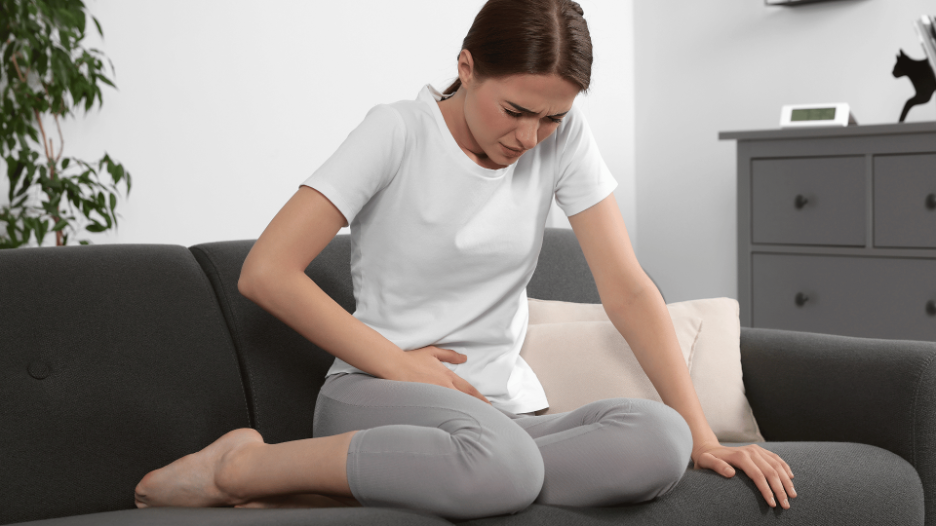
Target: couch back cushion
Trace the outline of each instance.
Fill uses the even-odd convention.
[[[134,508],[134,488],[146,473],[201,449],[231,429],[249,426],[249,417],[233,344],[209,283],[187,247],[170,245],[117,244],[0,250],[0,524],[113,510]]]
[[[244,240],[199,244],[190,248],[214,287],[238,351],[253,424],[269,444],[311,437],[314,403],[335,356],[320,348],[239,293],[237,283],[243,263],[255,240]],[[547,228],[537,267],[528,287],[528,295],[535,298],[579,302],[600,302],[597,290],[573,231],[566,229]],[[355,305],[350,267],[351,240],[348,234],[336,236],[311,263],[305,273],[347,312],[354,313]]]
[[[315,401],[334,356],[321,349],[239,292],[237,285],[243,263],[256,240],[243,240],[205,243],[189,247],[212,284],[234,340],[242,370],[253,427],[259,431],[268,444],[312,437],[312,418]],[[331,241],[306,269],[306,274],[349,313],[355,311],[350,271],[350,244],[348,235],[338,235]]]

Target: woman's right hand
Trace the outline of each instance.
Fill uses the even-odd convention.
[[[450,349],[445,349],[430,345],[425,347],[404,352],[392,378],[385,378],[393,380],[424,383],[438,385],[460,391],[475,397],[489,404],[491,402],[468,382],[454,373],[441,363],[443,361],[451,363],[463,363],[467,360],[467,356]]]

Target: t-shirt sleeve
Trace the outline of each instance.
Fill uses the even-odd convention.
[[[369,110],[364,119],[348,136],[335,152],[301,184],[316,189],[332,202],[344,216],[349,226],[359,212],[374,195],[388,185],[398,170],[403,158],[405,143],[405,123],[396,109],[386,104],[380,104]]]
[[[572,216],[596,204],[612,193],[618,184],[603,160],[584,115],[577,107],[573,106],[557,133],[558,171],[556,179],[555,195],[557,203],[567,216]]]

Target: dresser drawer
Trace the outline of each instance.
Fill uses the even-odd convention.
[[[936,154],[912,154],[908,155],[880,155],[874,157],[874,246],[879,247],[922,248],[936,248]]]
[[[785,159],[753,159],[751,167],[752,183],[752,243],[856,246],[865,246],[865,205],[865,160],[860,156],[841,157],[791,158]]]
[[[875,338],[936,341],[936,302],[936,283],[936,259],[926,259],[760,254],[752,254],[752,326]]]

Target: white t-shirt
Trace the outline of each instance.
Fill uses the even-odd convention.
[[[428,83],[415,99],[374,106],[333,155],[302,183],[323,193],[343,214],[351,227],[351,269],[356,309],[353,315],[405,351],[432,345],[468,355],[465,364],[442,363],[476,388],[495,406],[519,414],[549,407],[539,379],[519,354],[526,334],[529,316],[526,288],[536,266],[552,197],[568,217],[597,204],[618,186],[604,162],[583,116],[574,105],[553,134],[504,169],[487,169],[474,162],[459,147],[446,124],[437,101],[445,98]],[[336,357],[327,374],[362,371]]]

